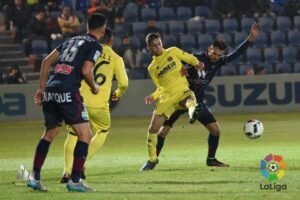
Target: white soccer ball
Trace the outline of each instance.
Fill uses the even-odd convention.
[[[244,126],[244,132],[247,137],[251,139],[253,139],[257,138],[261,136],[264,130],[263,124],[258,120],[254,119],[247,121]]]

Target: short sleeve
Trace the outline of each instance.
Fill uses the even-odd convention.
[[[88,44],[86,51],[87,49],[86,59],[84,59],[93,62],[91,63],[96,63],[97,60],[100,55],[101,55],[102,51],[102,46],[99,44],[95,42]]]

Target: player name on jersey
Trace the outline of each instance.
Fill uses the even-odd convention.
[[[72,102],[71,96],[71,92],[56,93],[54,92],[44,92],[44,96],[43,101],[45,102],[54,101],[58,103],[65,103]]]

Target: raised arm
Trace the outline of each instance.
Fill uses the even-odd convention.
[[[250,32],[250,33],[245,41],[241,43],[238,47],[229,54],[225,56],[224,64],[228,63],[235,59],[244,53],[248,47],[250,43],[254,41],[255,37],[256,38],[260,31],[260,27],[258,22],[254,22],[252,25]]]

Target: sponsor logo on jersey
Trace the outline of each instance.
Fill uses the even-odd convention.
[[[176,65],[175,61],[174,61],[170,63],[160,71],[159,70],[158,77],[160,77],[166,73],[167,72],[174,68]]]
[[[59,73],[68,75],[73,71],[74,67],[66,64],[57,64],[54,69],[54,73]]]

